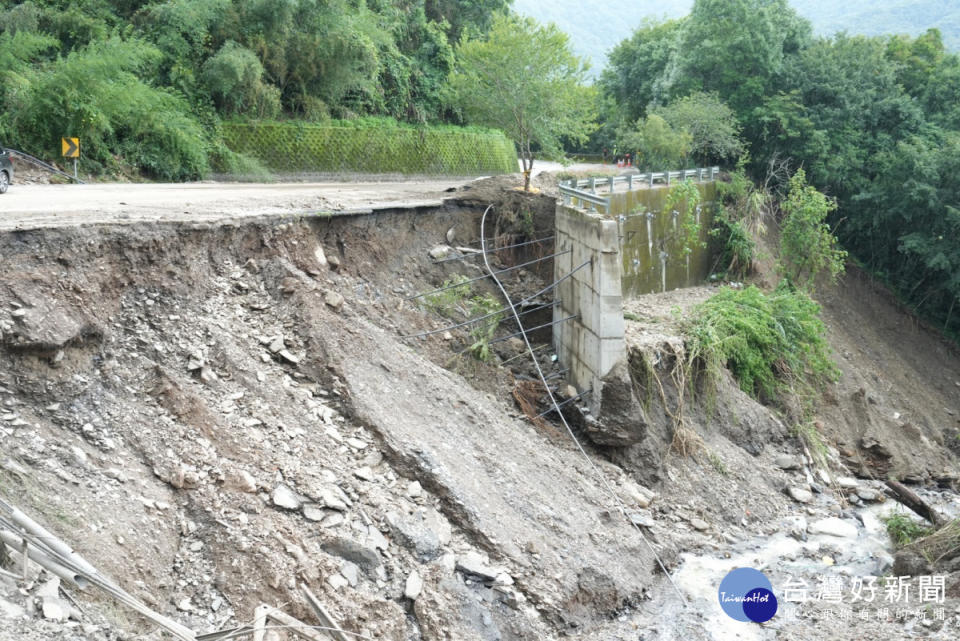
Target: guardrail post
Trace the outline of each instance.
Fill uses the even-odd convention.
[[[666,185],[669,186],[671,182],[670,173],[669,169],[668,170],[664,172],[665,176]]]
[[[633,174],[628,174],[627,179],[628,191],[632,191],[633,187]]]
[[[702,168],[698,168],[698,180],[699,182],[703,182],[703,175],[704,169]]]
[[[596,179],[592,176],[589,180],[589,187],[591,191],[591,193],[595,194],[596,192]]]
[[[608,180],[609,184],[609,189],[611,194],[614,193],[614,177],[610,176]]]
[[[710,174],[711,180],[715,180],[716,173],[718,168],[716,167],[711,167],[710,170]]]
[[[649,187],[652,188],[654,184],[654,172],[651,171],[649,174]]]

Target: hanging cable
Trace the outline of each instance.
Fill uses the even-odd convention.
[[[458,287],[490,277],[487,273],[484,275],[424,292],[413,295],[404,299],[405,301],[412,300]],[[501,274],[513,271],[531,265],[539,263],[552,258],[572,252],[572,249],[562,251],[507,268],[502,269],[495,272],[497,274]]]
[[[542,238],[515,244],[508,245],[495,249],[490,253],[495,253],[510,249],[548,241],[554,239],[554,235],[548,237]],[[434,264],[438,264],[458,260],[463,260],[482,255],[482,250],[474,250],[471,248],[472,253],[462,256],[455,256],[433,261]]]
[[[656,550],[643,533],[639,526],[629,518],[626,506],[604,475],[587,453],[573,431],[560,409],[559,405],[546,380],[539,362],[536,358],[526,333],[520,320],[519,315],[508,293],[490,265],[488,256],[484,251],[484,265],[510,307],[516,321],[521,330],[519,334],[521,335],[553,407],[558,413],[565,428],[579,451],[586,460],[609,494],[625,519],[637,532],[641,539],[645,543],[680,598],[684,606],[688,606],[687,600],[666,568]],[[485,238],[485,224],[487,215],[492,207],[491,204],[484,213],[481,219],[481,239]]]

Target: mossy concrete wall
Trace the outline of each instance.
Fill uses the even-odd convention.
[[[658,186],[610,194],[610,213],[600,213],[562,204],[557,205],[555,229],[556,252],[570,251],[554,258],[555,280],[563,278],[579,267],[578,271],[557,286],[555,297],[559,303],[554,309],[554,320],[576,317],[554,325],[553,344],[560,360],[569,370],[568,379],[581,391],[592,390],[590,406],[596,411],[601,407],[603,381],[619,362],[625,359],[623,300],[633,296],[695,285],[708,277],[711,264],[708,234],[715,208],[716,186],[714,182],[697,183],[701,199],[699,212],[692,212],[700,224],[698,243],[692,243],[690,254],[684,252],[687,234],[682,219],[665,206],[670,187]]]
[[[697,183],[701,201],[699,214],[693,213],[699,220],[699,241],[692,244],[690,253],[686,254],[683,247],[686,232],[679,217],[665,207],[669,187],[665,186],[615,193],[610,196],[610,216],[616,220],[619,228],[622,294],[626,297],[692,286],[704,281],[708,276],[713,261],[709,251],[708,233],[715,209],[716,182]]]

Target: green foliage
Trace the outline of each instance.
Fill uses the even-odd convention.
[[[740,126],[732,110],[714,93],[695,92],[665,106],[655,108],[652,113],[660,116],[675,130],[687,132],[691,138],[689,153],[698,166],[704,166],[736,160],[744,152],[744,143],[740,137]]]
[[[552,25],[542,26],[531,20],[502,14],[495,18],[487,37],[464,40],[457,49],[457,66],[450,78],[451,104],[468,123],[500,128],[517,144],[525,173],[532,168],[535,146],[548,158],[562,155],[561,141],[583,141],[594,128],[595,90],[583,84],[588,67],[570,52],[568,37]],[[529,173],[525,187],[529,188]]]
[[[829,468],[828,455],[828,448],[818,428],[818,421],[808,418],[794,424],[791,430],[791,434],[799,439],[806,447],[816,464],[825,469]]]
[[[616,45],[609,53],[608,64],[601,75],[599,84],[605,94],[613,99],[620,117],[627,122],[635,122],[646,115],[648,107],[661,97],[664,74],[670,61],[675,57],[683,24],[682,20],[658,22],[648,18],[634,31],[632,36]]]
[[[651,171],[668,170],[672,167],[684,167],[693,142],[693,136],[686,131],[674,129],[664,118],[656,114],[638,120],[633,128],[619,130],[618,135],[618,146],[626,152],[635,154],[636,167]]]
[[[472,342],[468,350],[481,362],[489,362],[492,356],[490,345],[497,328],[504,317],[504,313],[493,314],[503,306],[496,298],[489,294],[472,296],[469,302],[468,316],[472,318],[494,314],[491,316],[470,326],[470,335]]]
[[[470,296],[472,289],[467,276],[458,275],[444,281],[441,286],[441,290],[427,295],[422,299],[427,307],[447,318],[455,318],[459,306]]]
[[[892,513],[882,518],[891,537],[899,547],[904,547],[918,540],[934,533],[935,529],[921,523],[902,513]]]
[[[828,214],[836,208],[836,203],[807,183],[803,169],[796,172],[789,182],[789,191],[781,206],[785,215],[781,232],[781,253],[779,267],[781,272],[790,282],[803,287],[812,287],[818,277],[824,275],[834,282],[843,271],[847,253],[837,247],[837,242],[825,220]]]
[[[741,279],[749,275],[755,258],[756,244],[746,227],[741,221],[732,217],[726,207],[721,206],[713,217],[714,228],[708,233],[717,240],[721,248],[719,262],[723,267],[725,275],[730,278]]]
[[[453,40],[468,32],[480,38],[506,0],[163,0],[140,2],[133,0],[84,0],[77,2],[36,0],[0,5],[0,136],[50,160],[60,157],[54,145],[62,135],[80,135],[83,151],[81,170],[142,175],[164,179],[196,178],[204,175],[211,160],[220,170],[239,161],[224,152],[219,135],[221,117],[263,119],[290,115],[311,120],[377,115],[423,124],[452,117],[441,99],[448,76],[454,65]],[[89,92],[80,90],[92,78]]]
[[[470,345],[467,349],[474,357],[483,362],[489,362],[492,356],[490,342],[504,317],[503,313],[495,313],[502,307],[495,297],[489,294],[472,295],[472,287],[467,276],[459,275],[445,281],[441,287],[447,289],[424,296],[424,303],[428,308],[445,317],[454,320],[462,316],[468,319],[491,315],[486,318],[469,326]]]
[[[516,157],[512,142],[499,133],[448,127],[404,127],[394,121],[379,119],[317,125],[298,123],[261,122],[257,123],[228,122],[223,125],[224,140],[232,151],[256,158],[272,170],[299,172],[352,172],[459,175],[511,173],[515,171]]]
[[[459,41],[464,32],[486,32],[490,27],[493,16],[507,9],[510,0],[426,0],[425,5],[426,15],[434,22],[447,25],[447,33],[451,41]]]
[[[682,230],[679,245],[681,251],[686,257],[699,247],[705,247],[705,243],[699,240],[701,228],[701,224],[697,213],[700,207],[700,191],[695,183],[690,180],[685,180],[671,187],[664,201],[664,211],[676,211],[678,215],[678,227]]]
[[[729,369],[743,390],[765,402],[787,403],[790,395],[809,395],[828,381],[835,380],[839,373],[829,354],[829,348],[824,338],[826,329],[819,317],[819,306],[804,293],[781,287],[768,296],[752,286],[742,290],[725,288],[699,306],[687,327],[689,363],[703,372],[712,386],[723,367]]]
[[[741,223],[752,236],[762,229],[773,208],[768,193],[785,191],[789,171],[767,180],[769,166],[803,167],[812,187],[835,200],[836,205],[808,199],[791,203],[807,214],[826,211],[805,221],[806,230],[788,240],[783,263],[788,276],[808,285],[818,269],[835,276],[839,255],[828,241],[828,223],[852,257],[887,284],[908,305],[955,337],[960,337],[960,249],[956,194],[960,192],[960,58],[955,52],[960,14],[941,0],[918,0],[884,8],[859,0],[842,5],[829,18],[809,0],[793,0],[790,5],[839,27],[838,15],[855,15],[857,30],[885,21],[887,32],[913,32],[913,36],[871,37],[841,33],[831,37],[812,38],[809,26],[782,0],[696,0],[689,16],[667,24],[646,23],[613,49],[600,83],[604,113],[624,133],[623,123],[667,113],[696,92],[711,93],[731,108],[742,129],[740,134],[753,161],[745,166],[754,179],[763,179],[763,189],[748,189],[725,204],[728,221]],[[724,229],[727,238],[742,239],[738,229]],[[672,130],[684,128],[676,120],[666,119]],[[930,12],[905,9],[909,7],[936,7]],[[681,141],[674,141],[673,150],[686,150]],[[930,28],[932,15],[943,32]],[[817,250],[809,262],[804,251]],[[888,21],[896,14],[896,29]]]
[[[677,72],[669,79],[671,96],[683,96],[695,91],[717,92],[743,120],[777,82],[789,67],[793,57],[809,39],[811,30],[808,22],[798,16],[785,0],[695,0],[689,17],[685,22],[676,59]]]
[[[264,70],[260,61],[252,51],[232,41],[228,41],[218,52],[204,63],[202,77],[220,111],[226,114],[246,113],[258,118],[270,118],[276,116],[280,110],[279,89],[264,84],[263,79]]]
[[[9,119],[10,145],[50,155],[55,155],[61,135],[81,137],[86,166],[113,171],[124,170],[115,158],[119,154],[127,164],[153,177],[174,180],[203,177],[208,170],[208,140],[197,122],[188,115],[189,110],[183,100],[174,93],[148,86],[137,77],[150,70],[159,58],[159,51],[140,41],[115,38],[92,44],[44,66],[41,72],[28,71],[18,83],[5,88],[4,103],[14,106]]]

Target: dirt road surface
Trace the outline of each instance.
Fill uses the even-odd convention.
[[[413,182],[348,182],[263,184],[241,183],[123,184],[53,185],[15,185],[0,198],[0,230],[31,229],[95,223],[123,223],[151,221],[213,222],[240,217],[308,212],[352,210],[439,203],[445,191],[467,183],[469,178],[428,180]]]

